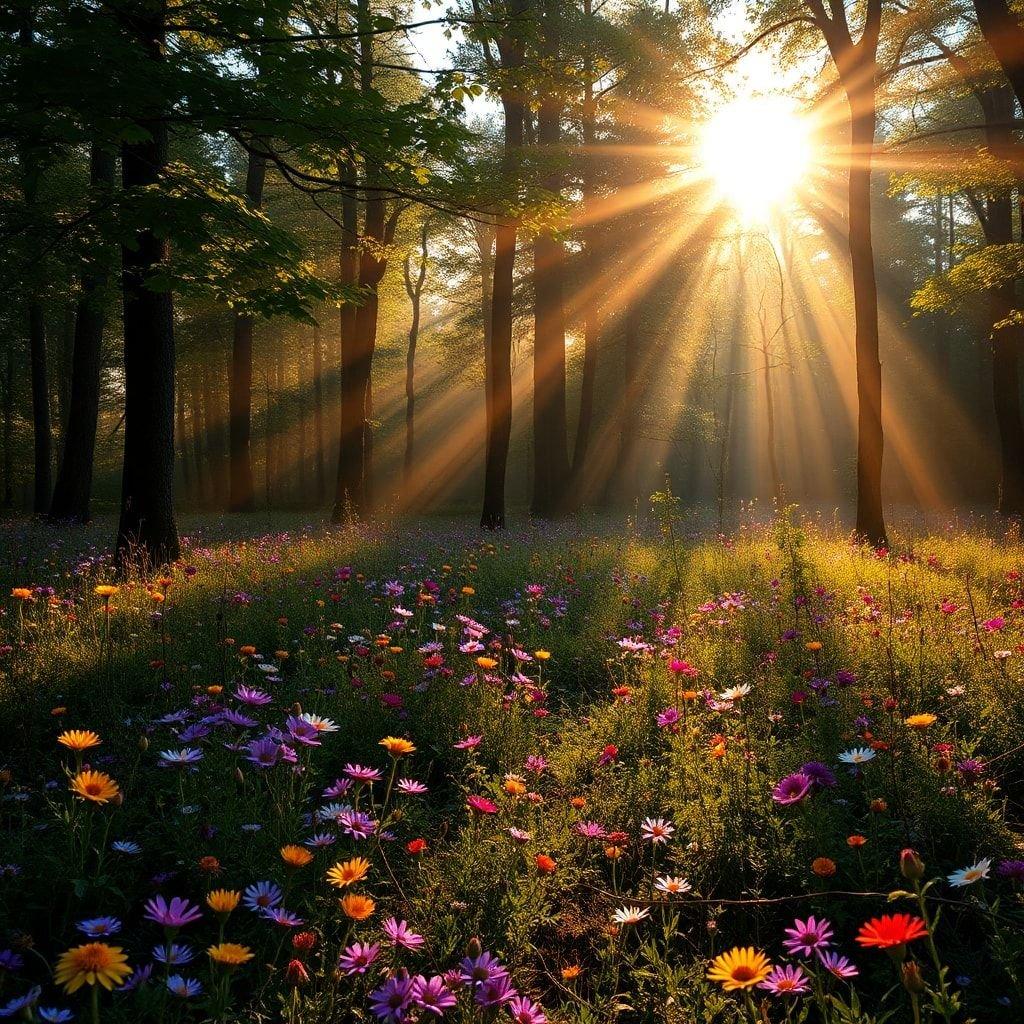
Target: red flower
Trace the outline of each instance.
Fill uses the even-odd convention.
[[[289,962],[284,973],[289,984],[296,986],[309,982],[309,975],[305,967],[299,959],[294,959]]]
[[[928,934],[925,923],[921,918],[907,914],[894,914],[872,919],[861,926],[855,941],[864,947],[875,947],[881,949],[887,949],[902,945],[916,939],[924,937]]]
[[[421,838],[416,838],[407,843],[406,848],[407,852],[414,856],[421,854],[427,849],[427,843],[425,839]]]
[[[538,854],[535,859],[536,866],[540,874],[553,874],[557,869],[557,865],[554,859],[547,855],[543,854]]]
[[[312,950],[316,943],[316,934],[310,931],[303,931],[295,933],[292,937],[292,945],[295,950],[299,952],[308,952]]]

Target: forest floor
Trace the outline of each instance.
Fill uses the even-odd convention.
[[[116,580],[109,561],[110,521],[74,532],[22,521],[0,524],[0,786],[0,1015],[42,1020],[331,1022],[363,1019],[544,1022],[683,1021],[999,1021],[1024,1015],[1024,742],[1024,544],[992,523],[965,517],[902,518],[890,552],[855,546],[826,516],[761,523],[747,515],[725,536],[696,519],[675,522],[670,536],[649,525],[595,518],[481,535],[471,520],[440,517],[340,528],[298,513],[264,519],[183,518],[184,555],[167,574]]]

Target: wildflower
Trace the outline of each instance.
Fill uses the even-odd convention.
[[[153,958],[158,962],[174,966],[187,964],[193,960],[195,955],[193,948],[185,944],[172,943],[156,945],[153,950]]]
[[[406,845],[406,850],[410,855],[415,856],[420,855],[426,851],[428,847],[427,841],[421,837],[410,841]]]
[[[835,952],[827,951],[818,951],[818,958],[824,968],[839,979],[846,980],[858,975],[859,971],[847,958]]]
[[[303,984],[307,984],[310,980],[308,972],[301,960],[297,959],[292,959],[285,969],[285,978],[287,983],[295,987]]]
[[[900,871],[903,877],[909,880],[919,880],[924,876],[925,870],[925,866],[917,852],[910,848],[906,848],[901,851],[899,859]]]
[[[750,988],[765,980],[772,970],[772,965],[768,960],[764,953],[751,947],[735,947],[713,959],[707,974],[709,980],[720,984],[726,992]]]
[[[371,863],[365,858],[356,857],[344,862],[339,862],[327,871],[327,881],[333,886],[342,888],[360,881],[367,876]]]
[[[227,915],[236,909],[241,899],[241,892],[221,889],[212,891],[206,897],[207,904],[215,913]]]
[[[675,830],[674,825],[662,818],[652,818],[648,817],[641,823],[641,834],[644,839],[654,844],[664,844],[671,838]]]
[[[809,957],[813,954],[830,946],[833,935],[831,924],[827,919],[817,919],[813,916],[809,916],[805,921],[797,919],[792,927],[785,929],[785,934],[790,937],[783,941],[783,945],[790,954]]]
[[[127,840],[117,840],[111,843],[111,849],[116,852],[128,855],[138,855],[141,851],[141,846],[133,841]]]
[[[313,859],[313,854],[303,847],[295,844],[287,844],[280,849],[280,856],[287,867],[297,869],[308,865]]]
[[[379,741],[379,745],[383,746],[393,758],[397,759],[403,756],[410,755],[416,751],[416,747],[409,741],[405,739],[391,736],[388,736]]]
[[[1004,860],[999,865],[996,872],[1002,877],[1019,882],[1024,881],[1024,860]]]
[[[12,597],[21,601],[33,601],[32,589],[24,587],[16,587],[11,590],[11,595]]]
[[[649,908],[643,908],[626,905],[614,911],[613,915],[613,919],[615,923],[621,926],[625,926],[636,925],[648,917],[650,912]]]
[[[108,599],[118,593],[119,588],[115,585],[101,584],[94,587],[94,593],[98,596]]]
[[[120,791],[117,783],[109,776],[103,772],[89,770],[79,772],[71,781],[70,788],[73,793],[83,799],[93,803],[104,804],[118,797]]]
[[[54,981],[63,986],[66,992],[73,993],[85,985],[93,986],[99,984],[108,991],[121,984],[132,972],[122,949],[98,942],[94,942],[68,949],[58,960],[54,973]]]
[[[854,748],[846,752],[839,754],[839,760],[844,763],[857,766],[864,764],[871,760],[876,756],[876,752],[869,747],[862,747],[858,748]]]
[[[547,1024],[547,1019],[542,1009],[526,997],[518,996],[508,1002],[508,1008],[514,1024]]]
[[[810,979],[800,965],[787,965],[783,967],[779,966],[774,967],[764,981],[760,982],[758,987],[770,992],[774,995],[799,995],[806,994],[809,990]]]
[[[338,902],[343,913],[352,920],[361,921],[370,917],[375,909],[375,903],[372,898],[361,894],[349,893]]]
[[[814,761],[806,763],[800,767],[799,773],[804,775],[811,779],[812,783],[822,788],[834,788],[837,784],[837,779],[833,772],[822,762]]]
[[[159,767],[189,768],[194,767],[203,757],[203,751],[197,748],[185,747],[179,750],[165,750],[159,753],[158,762]]]
[[[855,849],[862,847],[868,842],[865,836],[858,834],[852,834],[847,837],[847,845]]]
[[[834,861],[826,857],[818,857],[813,860],[811,866],[812,872],[819,877],[825,878],[835,875],[837,867]]]
[[[29,1018],[31,1014],[31,1009],[37,1003],[42,991],[41,986],[35,986],[21,996],[15,997],[0,1007],[0,1018],[5,1018],[24,1013]]]
[[[667,707],[657,715],[656,723],[660,728],[667,729],[672,729],[677,726],[681,719],[680,711],[674,707]]]
[[[603,826],[596,822],[588,821],[582,821],[575,824],[574,829],[577,833],[587,839],[598,840],[605,839],[607,834]]]
[[[420,795],[424,794],[428,791],[428,787],[420,781],[407,778],[400,778],[396,785],[396,790],[404,795]]]
[[[497,805],[482,796],[474,795],[467,796],[467,804],[470,810],[481,815],[488,815],[497,813],[498,809]]]
[[[741,700],[751,692],[751,684],[741,684],[728,688],[718,695],[718,700],[729,702],[737,702]]]
[[[295,928],[303,925],[303,920],[297,915],[283,907],[277,907],[263,911],[263,917],[284,928]]]
[[[201,994],[202,990],[202,985],[198,980],[184,977],[180,975],[172,975],[167,978],[166,985],[169,992],[174,995],[180,998],[192,998]]]
[[[681,895],[689,892],[693,889],[691,883],[682,877],[665,876],[661,876],[656,879],[655,888],[659,891],[669,895]]]
[[[74,1012],[64,1008],[39,1006],[37,1009],[39,1019],[47,1024],[67,1024],[74,1020],[75,1016]]]
[[[881,949],[897,949],[914,940],[928,935],[924,920],[918,917],[902,913],[872,919],[861,926],[855,940],[863,947],[875,947]]]
[[[102,741],[97,733],[87,730],[68,730],[59,735],[57,739],[58,743],[75,752],[80,752],[100,745]]]
[[[468,984],[481,984],[502,977],[508,977],[508,972],[492,953],[480,950],[478,941],[474,939],[472,945],[476,944],[477,955],[464,957],[460,965],[460,971],[463,981]]]
[[[116,934],[121,931],[122,923],[118,918],[110,916],[83,920],[76,923],[76,928],[89,938],[96,938]]]
[[[384,777],[379,769],[360,765],[346,764],[343,770],[344,774],[354,781],[370,785]]]
[[[283,893],[279,886],[271,881],[261,881],[250,885],[244,890],[243,901],[248,909],[258,912],[278,906],[283,898]]]
[[[356,942],[345,948],[339,958],[338,968],[347,976],[355,974],[364,974],[369,967],[378,957],[381,945]]]
[[[404,921],[399,921],[394,917],[390,917],[383,922],[382,927],[384,933],[393,944],[409,950],[417,950],[424,944],[424,938],[410,929],[408,923]]]
[[[144,908],[146,918],[160,925],[170,928],[178,928],[201,919],[201,912],[198,907],[193,906],[185,899],[178,897],[172,898],[169,904],[162,896],[156,896],[147,901]]]
[[[556,872],[557,868],[557,864],[555,860],[548,855],[542,854],[537,854],[535,858],[535,864],[537,869],[540,874],[552,874]]]
[[[253,952],[247,947],[237,943],[223,942],[208,948],[207,952],[213,962],[228,968],[238,967],[254,958]]]
[[[476,987],[474,994],[474,1002],[485,1009],[500,1006],[514,999],[518,994],[516,990],[512,985],[507,975],[493,978]]]
[[[772,791],[772,799],[777,803],[783,806],[787,806],[799,803],[805,799],[811,791],[812,782],[811,777],[799,772],[788,775],[778,782]]]
[[[937,719],[934,714],[926,713],[919,713],[910,716],[904,719],[904,724],[913,730],[924,731],[934,724]]]
[[[958,870],[948,876],[948,881],[951,886],[958,887],[964,887],[980,880],[988,878],[992,862],[990,858],[983,858],[972,865]]]
[[[483,737],[480,735],[471,735],[460,741],[453,744],[453,749],[464,750],[468,750],[475,749],[480,743]]]
[[[413,981],[403,970],[388,979],[385,983],[370,994],[370,1010],[377,1018],[389,1024],[401,1024],[413,999]]]

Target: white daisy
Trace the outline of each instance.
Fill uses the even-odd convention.
[[[674,825],[662,818],[652,818],[648,817],[642,823],[641,828],[642,838],[655,844],[666,843],[675,831]]]
[[[655,886],[657,890],[664,893],[674,895],[679,895],[687,893],[692,890],[692,886],[690,882],[684,878],[669,876],[663,876],[656,879]]]
[[[839,760],[844,763],[848,764],[857,765],[863,764],[868,762],[876,756],[876,752],[872,748],[866,747],[854,748],[849,751],[839,754]]]
[[[992,861],[988,858],[984,858],[970,866],[956,871],[948,876],[948,881],[951,886],[962,887],[972,884],[988,877]]]
[[[751,684],[741,684],[729,688],[723,691],[718,695],[720,700],[732,702],[739,701],[751,692]]]
[[[616,910],[613,915],[613,920],[618,924],[624,926],[631,925],[635,925],[647,918],[650,912],[649,908],[643,908],[627,905]]]

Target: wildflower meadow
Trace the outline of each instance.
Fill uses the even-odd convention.
[[[588,521],[530,526],[486,537],[452,519],[336,528],[284,518],[242,538],[211,517],[187,523],[180,559],[151,574],[120,575],[93,536],[21,521],[2,527],[0,931],[0,1018],[46,1022],[184,1021],[582,1024],[641,1021],[858,1024],[1024,1020],[1024,857],[1020,797],[1024,765],[1024,546],[1017,536],[946,526],[894,535],[891,551],[860,544],[792,511],[726,536],[699,532],[670,514],[662,529]]]

